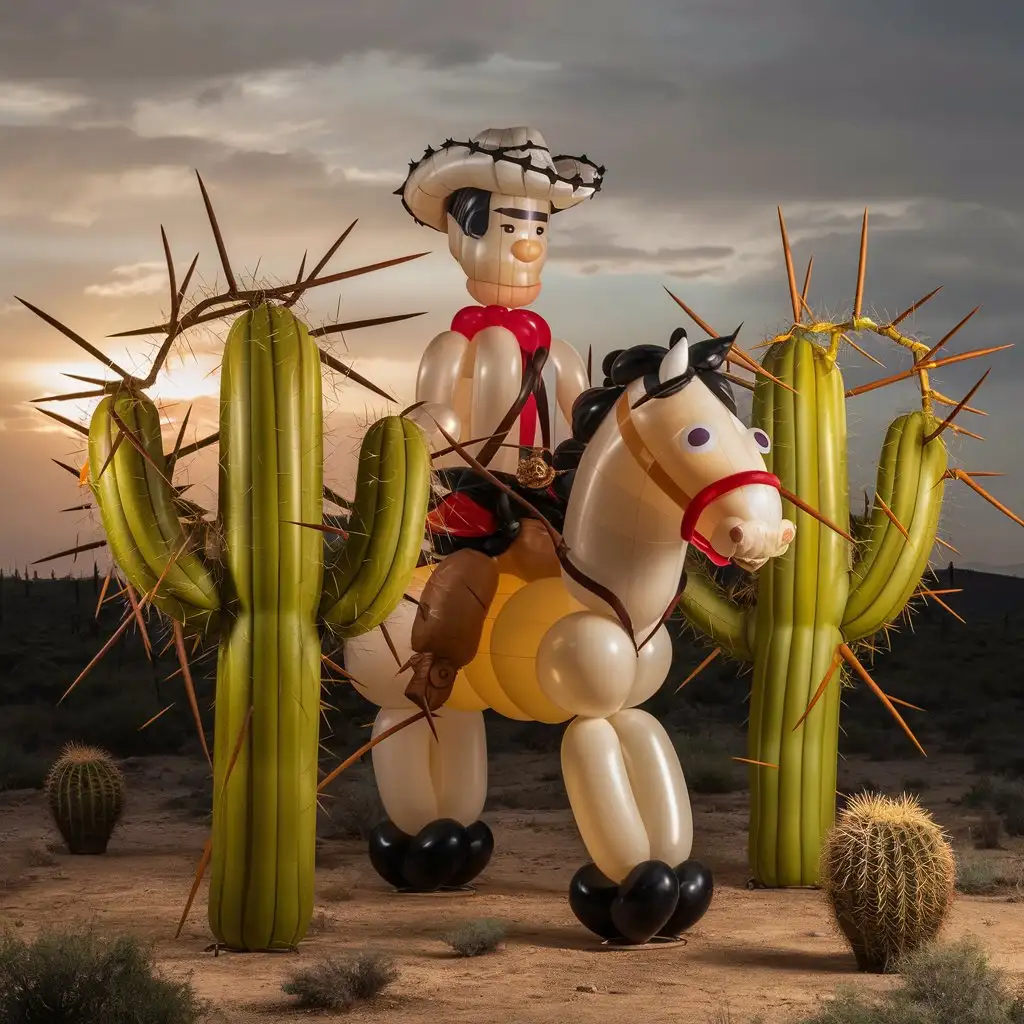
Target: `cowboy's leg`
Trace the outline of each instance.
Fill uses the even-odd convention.
[[[494,846],[489,828],[478,819],[485,802],[488,770],[483,714],[442,708],[434,722],[438,737],[436,741],[426,720],[400,730],[375,746],[372,755],[375,782],[388,819],[376,827],[370,839],[371,860],[380,875],[399,888],[435,888],[441,885],[468,883],[485,868]],[[374,724],[374,737],[418,712],[418,708],[403,695],[409,677],[397,673],[398,664],[381,629],[348,641],[345,652],[346,667],[360,693],[381,707]],[[436,871],[426,872],[413,866],[414,879],[404,877],[404,862],[411,849],[414,856],[445,830],[451,849],[449,876],[444,875],[445,863],[435,864]],[[411,655],[410,636],[416,605],[403,600],[384,624],[402,663]]]

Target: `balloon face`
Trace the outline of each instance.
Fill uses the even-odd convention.
[[[714,888],[712,872],[698,861],[690,859],[675,867],[675,873],[679,881],[679,896],[676,909],[666,924],[657,933],[663,936],[677,936],[691,927],[704,916],[712,900]]]
[[[471,237],[449,214],[448,231],[450,252],[459,263],[467,277],[467,289],[472,297],[483,305],[497,305],[513,308],[523,307],[535,301],[541,290],[541,274],[548,252],[548,233],[551,205],[547,200],[508,196],[495,193],[491,195],[487,228],[480,237]]]
[[[749,430],[697,376],[674,394],[650,400],[629,413],[629,424],[667,477],[681,507],[689,511],[691,538],[701,547],[708,546],[719,561],[732,560],[745,569],[757,569],[770,558],[784,554],[795,534],[795,525],[782,517],[782,503],[777,487],[765,482],[742,482],[744,473],[768,473],[764,458],[772,442],[762,429]],[[631,407],[644,395],[643,383],[635,382],[626,394]],[[676,346],[665,360],[670,359],[681,346]]]

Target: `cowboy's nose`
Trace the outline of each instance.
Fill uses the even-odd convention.
[[[520,239],[511,246],[511,253],[518,260],[525,263],[529,263],[533,262],[539,258],[543,251],[543,247],[541,243],[533,240],[524,239]]]

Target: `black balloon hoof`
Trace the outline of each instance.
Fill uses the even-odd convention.
[[[611,918],[619,934],[631,943],[639,945],[646,943],[661,931],[673,915],[678,903],[680,885],[678,877],[669,865],[657,860],[650,860],[636,866],[618,887],[618,892],[610,907]]]
[[[411,841],[402,864],[402,873],[409,887],[422,891],[433,891],[445,886],[464,864],[469,854],[469,843],[464,826],[453,818],[437,819],[423,827]]]
[[[374,827],[369,840],[369,854],[370,862],[380,877],[397,889],[408,885],[403,875],[402,866],[412,837],[400,830],[388,819]]]
[[[679,882],[679,895],[676,908],[669,920],[656,934],[663,936],[677,936],[691,927],[704,916],[712,900],[714,888],[713,878],[711,870],[697,861],[691,859],[681,863],[673,870]]]
[[[463,888],[480,874],[489,862],[494,850],[494,837],[489,827],[482,820],[465,827],[454,819],[445,818],[430,822],[414,836],[405,833],[388,820],[375,827],[369,839],[370,862],[381,878],[400,891],[411,892],[433,892],[443,889]]]
[[[575,916],[585,928],[604,939],[619,938],[619,931],[612,918],[611,907],[618,894],[618,886],[598,869],[594,863],[588,863],[577,871],[571,881],[569,889],[569,904]]]
[[[493,834],[485,822],[479,820],[464,828],[468,844],[468,852],[462,866],[451,876],[446,884],[453,887],[465,886],[477,878],[488,865],[494,850],[494,839]]]

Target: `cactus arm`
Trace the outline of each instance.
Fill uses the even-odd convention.
[[[89,481],[114,560],[131,586],[148,598],[157,609],[180,622],[188,630],[203,633],[213,628],[220,599],[212,574],[194,552],[183,553],[184,536],[169,485],[152,494],[143,458],[131,442],[124,434],[111,416],[117,402],[127,414],[126,406],[110,395],[102,400],[90,420],[88,447]],[[169,563],[187,557],[192,574],[203,583],[200,588],[191,579],[167,581],[174,568]],[[141,440],[158,466],[165,466],[160,440],[132,435]],[[169,541],[162,531],[154,506],[166,504],[161,510],[163,519],[177,525]],[[145,397],[137,396],[130,401],[150,402]]]
[[[915,448],[907,464],[899,464],[896,473],[908,477],[913,497],[905,503],[913,511],[903,519],[894,507],[892,512],[906,529],[909,540],[890,523],[891,530],[895,535],[885,577],[877,581],[870,572],[861,582],[855,594],[861,599],[855,606],[851,596],[843,624],[843,633],[850,642],[872,635],[899,615],[919,584],[934,545],[941,511],[948,454],[940,436],[924,443],[923,436],[927,429],[927,419],[922,412],[910,414],[917,424],[908,426],[903,433],[915,436]]]
[[[379,420],[368,429],[361,444],[358,462],[355,495],[347,526],[347,538],[325,566],[319,613],[329,627],[339,618],[334,610],[355,579],[364,562],[372,535],[381,475],[381,454],[384,437],[384,420]]]
[[[383,418],[368,431],[360,455],[355,498],[347,542],[326,568],[320,615],[336,636],[349,639],[369,631],[385,620],[397,606],[411,581],[422,551],[430,489],[431,456],[425,433],[418,425],[406,417],[392,416]]]
[[[688,569],[686,582],[679,604],[679,609],[687,621],[730,657],[743,661],[749,661],[753,659],[752,649],[747,636],[747,611],[728,596],[723,587],[700,567]]]
[[[857,621],[885,587],[907,542],[900,529],[885,513],[882,501],[888,507],[899,524],[906,527],[914,516],[923,454],[924,414],[919,412],[899,417],[890,427],[881,453],[869,539],[855,568],[850,596],[844,615],[844,626]]]

